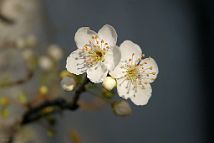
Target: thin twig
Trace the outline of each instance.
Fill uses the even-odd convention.
[[[31,123],[40,119],[47,116],[48,115],[58,113],[63,111],[66,110],[74,111],[78,109],[79,108],[78,101],[80,97],[81,93],[83,93],[85,90],[85,85],[89,83],[89,81],[90,80],[86,79],[85,80],[78,88],[75,92],[75,94],[73,100],[69,102],[66,99],[62,98],[58,98],[50,101],[46,101],[39,105],[39,106],[32,108],[24,114],[23,119],[21,123],[21,125],[25,125]],[[54,109],[50,111],[52,112],[44,112],[45,108],[46,109],[50,107],[51,107]]]
[[[23,84],[31,80],[34,74],[35,73],[31,70],[28,70],[27,73],[26,77],[22,78],[24,79],[19,79],[16,81],[10,82],[0,83],[0,88],[6,88],[15,86]]]
[[[9,18],[8,18],[1,13],[0,14],[0,20],[5,23],[9,25],[11,25],[15,23],[15,21]]]

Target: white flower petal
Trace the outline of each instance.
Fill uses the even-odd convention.
[[[139,60],[142,56],[142,51],[140,47],[138,47],[140,46],[136,44],[129,40],[124,41],[122,44],[121,44],[119,48],[121,52],[121,60],[123,61],[131,59],[133,63],[135,63],[139,61]]]
[[[130,97],[131,100],[134,104],[139,105],[145,105],[147,104],[149,99],[150,99],[152,91],[151,85],[149,84],[144,84],[144,88],[138,87],[137,89],[137,93],[136,91],[135,96]]]
[[[81,55],[79,55],[81,51],[81,49],[78,49],[74,51],[68,56],[66,63],[66,68],[68,71],[77,75],[81,74],[85,72],[86,72],[87,68],[88,67],[84,65],[84,59],[79,56]]]
[[[142,77],[143,81],[141,82],[151,83],[155,80],[159,71],[158,68],[157,64],[153,58],[148,58],[144,59],[139,63],[142,64],[143,70],[142,68],[143,79]]]
[[[98,34],[99,38],[103,39],[103,40],[109,44],[111,46],[115,46],[117,41],[117,34],[114,28],[110,25],[107,24],[105,25],[99,30]]]
[[[89,42],[92,38],[93,35],[97,35],[97,33],[92,30],[91,31],[89,27],[82,27],[80,28],[79,28],[75,34],[75,35],[74,39],[78,48],[83,48],[84,45],[89,43]]]
[[[87,70],[87,76],[90,80],[91,82],[96,83],[101,83],[105,78],[106,76],[107,78],[108,71],[106,67],[103,63],[98,63],[96,66],[92,67]]]
[[[127,81],[124,77],[124,79],[121,78],[117,80],[117,91],[119,96],[125,99],[127,99],[133,96],[134,96],[134,92],[135,92],[133,89],[134,87],[128,79]]]
[[[120,61],[121,57],[121,53],[120,52],[119,47],[115,46],[115,47],[110,48],[106,54],[105,56],[105,60],[104,63],[107,67],[109,71],[111,71],[117,66]]]
[[[114,69],[114,70],[109,73],[113,78],[120,78],[126,74],[124,71],[126,71],[120,67],[124,65],[123,64],[121,61]]]

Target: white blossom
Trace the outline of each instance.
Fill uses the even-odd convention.
[[[119,96],[125,98],[123,99],[127,99],[129,98],[137,105],[143,105],[147,104],[148,101],[151,96],[152,90],[150,84],[151,83],[156,79],[158,72],[158,67],[154,59],[150,58],[148,58],[142,59],[142,52],[140,47],[136,44],[128,40],[126,40],[121,44],[119,48],[121,52],[121,60],[120,62],[112,72],[109,74],[117,80],[117,89]]]
[[[87,73],[87,77],[92,81],[90,82],[98,83],[102,82],[107,75],[110,70],[111,72],[118,63],[119,63],[120,59],[120,53],[117,46],[116,47],[117,38],[117,34],[115,30],[112,26],[108,25],[104,25],[97,33],[91,30],[90,29],[89,27],[85,27],[79,28],[75,35],[75,41],[78,49],[72,52],[68,58],[67,57],[67,62],[66,67],[68,71],[77,75],[85,73]]]

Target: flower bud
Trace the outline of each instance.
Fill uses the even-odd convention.
[[[6,106],[10,104],[10,100],[6,97],[1,97],[0,100],[0,105],[2,106]]]
[[[46,95],[48,92],[48,87],[43,85],[39,88],[39,93],[43,95]]]
[[[76,80],[75,82],[74,78],[70,77],[64,77],[61,81],[61,85],[64,90],[67,91],[71,91],[75,88],[76,84]]]
[[[131,114],[132,110],[128,102],[121,100],[123,101],[116,101],[112,104],[112,108],[115,114],[121,116],[127,116]]]
[[[22,54],[23,58],[26,60],[27,60],[31,59],[34,55],[32,50],[28,49],[27,49],[23,51]]]
[[[72,77],[70,76],[74,75],[66,70],[64,70],[60,72],[60,75],[59,75],[62,80],[64,77]]]
[[[27,104],[28,100],[26,96],[27,95],[22,94],[18,96],[18,101],[22,104]]]
[[[10,115],[10,111],[9,108],[3,108],[0,112],[0,116],[4,119],[8,119]]]
[[[26,42],[24,38],[23,37],[19,37],[21,38],[16,39],[15,43],[17,48],[22,49],[26,48]]]
[[[116,82],[114,78],[113,80],[113,78],[109,76],[105,78],[102,85],[103,85],[104,88],[110,91],[116,86]]]
[[[36,36],[34,35],[28,35],[25,40],[26,45],[29,47],[35,47],[36,46],[38,42]]]
[[[48,53],[54,60],[59,61],[61,58],[62,60],[63,54],[63,52],[61,48],[57,45],[53,44],[54,45],[50,45],[48,48]]]
[[[53,66],[53,62],[50,58],[46,56],[41,56],[43,57],[40,57],[39,61],[39,65],[41,69],[46,70],[46,71],[51,69]]]

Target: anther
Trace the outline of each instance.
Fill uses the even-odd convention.
[[[157,72],[152,72],[153,75],[157,74],[155,73]]]

